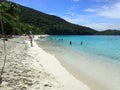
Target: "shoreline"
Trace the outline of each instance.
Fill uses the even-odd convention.
[[[42,54],[43,57],[43,59],[45,54],[47,58],[45,59],[48,61],[43,60],[45,61],[40,61],[40,64],[41,62],[43,66],[47,71],[48,72],[55,76],[55,77],[59,82],[63,84],[62,86],[65,86],[60,90],[81,90],[79,89],[84,90],[90,90],[90,88],[89,88],[82,82],[78,80],[64,68],[59,61],[59,60],[56,59],[55,56],[54,56],[49,53],[48,53],[45,51],[40,47],[35,43],[37,42],[34,42],[35,47],[38,47],[39,48],[39,52],[42,52],[43,56]],[[48,63],[49,61],[50,59],[50,63]]]
[[[78,80],[69,73],[60,63],[55,57],[50,54],[46,52],[41,48],[37,46],[36,42],[33,42],[34,47],[30,47],[29,43],[30,44],[28,39],[25,39],[28,37],[19,37],[21,38],[16,38],[12,39],[7,42],[6,41],[7,47],[7,60],[5,70],[3,76],[3,82],[0,86],[0,89],[3,90],[89,90],[91,89],[82,82]],[[0,58],[3,59],[3,55],[4,54],[0,53]],[[2,59],[0,62],[2,65]],[[3,47],[1,45],[0,48],[1,48]],[[2,52],[2,49],[1,50],[0,52]]]
[[[64,68],[68,70],[66,71],[68,71],[75,77],[79,80],[86,84],[91,90],[115,90],[113,89],[119,90],[119,84],[120,80],[119,75],[120,75],[119,70],[120,67],[116,66],[113,65],[115,64],[111,64],[108,62],[102,62],[105,60],[101,60],[104,58],[100,58],[92,57],[84,55],[80,55],[79,59],[80,58],[81,58],[80,63],[75,63],[75,60],[73,63],[72,58],[73,60],[75,59],[70,56],[69,57],[71,58],[64,57],[64,60],[60,60],[63,59],[63,54],[65,56],[70,53],[66,53],[68,54],[63,53],[62,50],[62,47],[61,50],[58,49],[58,54],[57,51],[51,50],[53,49],[49,44],[47,49],[46,46],[47,48],[47,43],[44,44],[42,45],[44,46],[46,44],[45,49],[44,47],[41,48],[47,52],[50,53],[56,57],[60,62]],[[60,52],[62,52],[62,54],[62,56],[59,56],[59,53]],[[77,66],[80,66],[80,69],[77,68]],[[57,47],[53,46],[55,47],[53,48],[55,49],[59,47]],[[50,48],[52,48],[52,49],[49,50],[49,46],[50,46]],[[70,50],[66,51],[69,52],[69,51]],[[69,55],[74,55],[72,54],[71,54]],[[68,60],[68,61],[66,60],[67,58]],[[74,65],[76,67],[73,67]],[[93,77],[92,75],[93,72]],[[56,52],[57,54],[55,54]],[[76,57],[78,57],[77,55]],[[71,66],[72,64],[73,66]],[[79,72],[80,70],[80,74]],[[69,63],[70,62],[72,63]],[[86,70],[87,69],[89,70]],[[109,86],[110,85],[112,86]]]

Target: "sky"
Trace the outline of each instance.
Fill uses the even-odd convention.
[[[120,30],[120,0],[10,0],[8,1],[12,1],[22,5],[25,6],[41,11],[45,13],[58,16],[72,23],[85,26],[90,27],[99,31],[102,31],[108,29],[116,29]]]

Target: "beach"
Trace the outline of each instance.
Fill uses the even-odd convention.
[[[79,80],[78,80],[69,73],[54,56],[44,51],[42,48],[38,47],[38,46],[34,40],[33,45],[33,47],[30,47],[30,42],[28,39],[28,37],[17,37],[19,38],[8,39],[10,40],[6,41],[7,55],[7,59],[6,64],[3,75],[2,74],[3,80],[3,81],[1,85],[0,86],[0,90],[90,90],[90,88],[84,84],[84,83]],[[2,68],[4,57],[2,39],[0,42],[0,69]]]
[[[119,88],[120,82],[120,74],[119,55],[119,51],[117,51],[119,47],[119,43],[116,44],[116,41],[117,43],[119,39],[116,39],[120,37],[106,36],[68,36],[64,36],[60,35],[62,36],[49,36],[45,38],[47,39],[41,39],[37,40],[37,44],[44,50],[49,53],[55,56],[66,69],[73,75],[78,79],[83,82],[88,86],[89,86],[91,90],[120,90],[120,86]],[[91,54],[90,50],[91,52],[90,48],[92,48],[92,51],[99,50],[101,51],[99,55],[95,54],[98,53],[99,52],[94,53],[93,51]],[[114,57],[110,59],[111,58],[103,57],[102,55],[106,56],[105,55],[109,56],[107,55],[108,53],[110,57]],[[79,43],[80,41],[84,41],[82,46]],[[72,41],[73,43],[71,46],[68,41]],[[113,39],[111,42],[111,38]],[[93,52],[94,54],[92,54]]]

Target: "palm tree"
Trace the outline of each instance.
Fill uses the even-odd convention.
[[[10,4],[8,11],[7,9],[7,13],[8,13],[12,16],[14,21],[18,21],[19,17],[20,10],[18,5],[14,3],[10,3],[12,2],[8,3]]]
[[[3,23],[5,27],[6,33],[7,34],[12,34],[17,31],[13,30],[13,28],[17,27],[16,28],[18,27],[18,23],[20,10],[17,4],[9,2],[2,2],[0,5],[0,7],[2,11]],[[17,28],[16,30],[18,30]]]
[[[12,33],[13,32],[12,27],[14,26],[11,26],[11,21],[13,25],[15,21],[16,23],[18,20],[20,10],[19,9],[17,5],[13,3],[9,2],[11,3],[5,2],[1,2],[4,0],[0,1],[0,15],[1,27],[0,25],[1,29],[0,27],[1,31],[2,35],[3,33],[3,38],[6,31],[7,34],[8,32]],[[0,73],[0,85],[2,82],[2,76],[6,61],[6,53],[5,40],[3,40],[4,45],[4,49],[5,57],[3,66]],[[3,26],[3,25],[6,26],[5,28],[5,32]]]

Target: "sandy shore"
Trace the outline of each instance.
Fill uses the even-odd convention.
[[[26,37],[22,37],[20,38],[18,38],[12,39],[6,42],[7,52],[7,59],[6,66],[4,72],[2,76],[3,78],[3,82],[0,86],[0,90],[90,90],[87,86],[75,78],[68,72],[65,69],[55,57],[48,53],[47,53],[36,44],[36,42],[33,43],[34,47],[30,47],[29,44],[30,44]],[[0,43],[0,70],[2,66],[4,58],[3,51],[3,45],[1,40]]]

